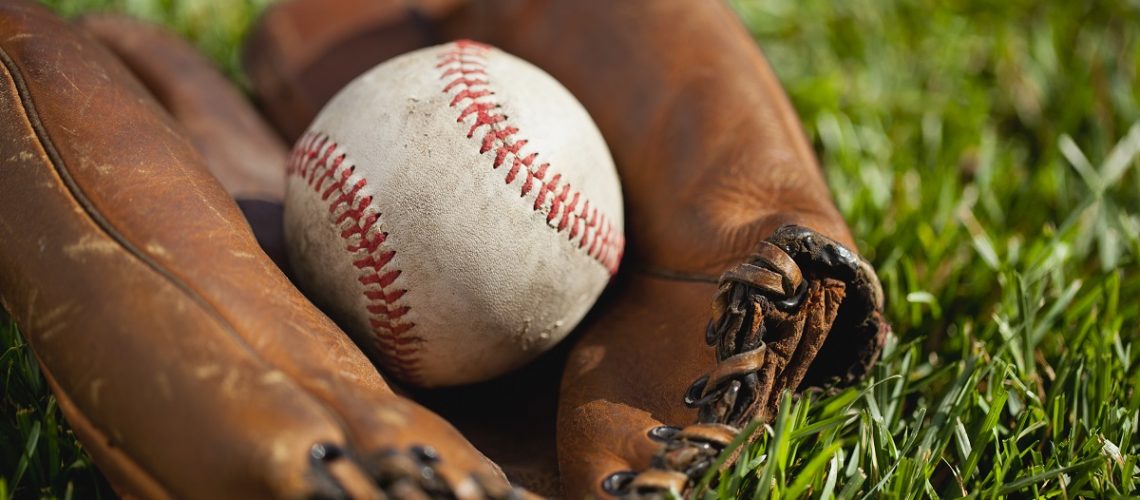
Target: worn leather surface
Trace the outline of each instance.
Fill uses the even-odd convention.
[[[126,66],[147,88],[153,97],[181,124],[210,171],[234,198],[242,200],[254,199],[279,202],[284,194],[284,179],[282,175],[287,153],[280,139],[253,109],[244,95],[199,52],[175,35],[155,25],[123,16],[94,13],[77,19],[76,23],[122,59]]]
[[[288,148],[249,103],[247,98],[199,52],[175,35],[155,25],[121,15],[88,14],[74,22],[115,54],[146,87],[149,92],[179,123],[213,175],[238,203],[263,249],[279,266],[285,267],[284,237],[280,223],[285,184],[283,174]]]
[[[773,73],[744,28],[724,3],[663,0],[648,2],[613,2],[605,0],[505,0],[496,2],[458,2],[453,10],[437,10],[429,32],[445,39],[470,38],[495,45],[545,68],[581,100],[601,129],[617,162],[626,200],[628,245],[623,272],[580,330],[566,366],[560,397],[557,434],[563,496],[605,495],[601,481],[617,470],[643,470],[662,446],[646,433],[663,423],[679,427],[694,423],[696,412],[682,405],[682,396],[695,379],[718,366],[713,350],[703,344],[718,275],[747,258],[757,244],[787,223],[812,229],[854,250],[852,236],[833,205],[801,125]],[[328,96],[302,89],[336,88],[336,72],[315,73],[299,70],[317,55],[291,60],[288,49],[247,52],[256,91],[282,131],[311,117]],[[811,342],[781,384],[797,385],[803,376],[815,380],[805,366],[817,352],[830,352],[820,373],[840,373],[856,362],[819,336],[849,347],[842,339],[867,311],[847,311],[835,301],[844,298],[845,284],[834,281],[812,282],[812,297],[802,314],[816,318],[783,338],[802,339],[807,324]],[[251,47],[283,47],[282,19],[300,20],[318,1],[292,0],[270,10]],[[314,36],[307,41],[327,53],[353,53],[359,66],[384,60],[343,41],[352,37],[343,33],[336,36]],[[401,15],[387,14],[348,31],[359,34],[381,32]],[[335,11],[353,11],[366,1],[338,0]],[[259,54],[277,62],[277,75],[262,71]],[[280,88],[295,89],[291,97],[305,101],[304,107],[277,96]],[[337,14],[330,12],[320,23],[339,25]],[[781,347],[790,360],[798,344]],[[814,274],[808,281],[828,278]]]
[[[386,480],[389,487],[431,453],[415,452],[413,445],[432,445],[441,459],[433,469],[463,496],[479,495],[478,483],[493,484],[501,473],[441,418],[394,394],[364,356],[336,326],[310,304],[260,250],[233,199],[214,178],[186,132],[107,50],[31,1],[15,0],[0,4],[0,303],[19,325],[77,434],[122,495],[148,497],[241,497],[376,496]]]

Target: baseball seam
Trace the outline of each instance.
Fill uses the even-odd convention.
[[[416,324],[402,320],[411,308],[399,303],[408,290],[392,287],[402,272],[390,265],[397,252],[381,248],[389,234],[380,230],[380,213],[371,195],[362,195],[368,182],[362,177],[353,177],[356,165],[346,164],[347,154],[325,134],[308,132],[298,142],[287,163],[286,175],[296,177],[310,187],[328,206],[328,221],[337,228],[345,244],[345,251],[355,257],[353,264],[358,271],[358,281],[363,287],[369,326],[380,357],[380,364],[402,380],[417,384],[421,379],[418,351],[423,339],[408,333]]]
[[[363,195],[368,181],[355,175],[355,166],[346,162],[347,153],[326,134],[309,131],[298,141],[288,161],[286,175],[303,181],[328,207],[328,219],[338,230],[346,251],[354,257],[353,265],[358,271],[358,281],[363,287],[369,326],[382,366],[396,376],[415,385],[422,382],[419,353],[423,338],[408,333],[416,324],[404,320],[411,306],[399,304],[408,291],[393,286],[402,272],[391,264],[397,252],[381,248],[389,234],[380,230],[380,212],[371,195]],[[597,208],[547,163],[535,161],[540,154],[524,149],[529,140],[519,137],[520,131],[502,111],[489,82],[485,58],[491,47],[462,39],[440,54],[437,66],[445,83],[442,92],[451,96],[450,108],[459,108],[458,124],[475,117],[466,135],[475,140],[476,133],[485,128],[478,140],[481,154],[493,152],[492,169],[508,165],[505,181],[509,186],[518,180],[521,199],[534,192],[533,210],[546,215],[546,223],[558,233],[565,233],[568,240],[612,274],[617,270],[624,246],[624,237],[605,213]]]
[[[495,99],[486,64],[486,55],[492,50],[489,46],[468,40],[459,40],[451,44],[450,48],[441,53],[436,68],[441,71],[440,79],[445,81],[442,92],[452,97],[449,107],[461,109],[456,122],[463,123],[473,116],[474,120],[466,134],[468,139],[476,139],[476,133],[483,129],[477,141],[480,145],[480,154],[493,153],[493,170],[509,164],[505,178],[507,185],[520,180],[520,197],[525,197],[537,187],[532,210],[546,214],[546,224],[559,233],[565,232],[568,239],[602,266],[612,275],[617,271],[624,247],[624,237],[621,231],[616,229],[607,215],[597,208],[547,163],[536,161],[540,153],[525,149],[529,141],[521,136],[519,127],[511,123]]]

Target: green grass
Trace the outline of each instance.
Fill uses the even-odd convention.
[[[45,496],[67,498],[97,498],[114,497],[108,486],[69,430],[39,371],[35,359],[11,323],[0,314],[0,346],[6,346],[0,356],[0,388],[4,389],[0,397],[0,498]]]
[[[241,44],[258,13],[275,0],[39,0],[65,17],[72,17],[92,12],[115,12],[127,14],[164,25],[188,39],[213,60],[233,79],[244,86],[246,82],[239,66]]]
[[[1137,356],[1140,231],[1140,80],[1140,2],[1073,2],[741,0],[735,3],[788,89],[816,145],[837,200],[867,256],[874,261],[888,295],[888,314],[897,334],[870,379],[831,398],[805,397],[784,407],[777,421],[759,430],[759,439],[707,496],[889,498],[978,496],[1100,497],[1139,494]]]
[[[974,497],[1033,496],[1065,498],[1140,495],[1138,357],[1140,267],[1140,1],[1067,2],[963,0],[738,0],[734,2],[785,84],[818,151],[839,206],[885,284],[889,317],[897,334],[871,378],[830,398],[808,395],[784,405],[777,420],[756,430],[758,439],[705,497]],[[108,492],[66,429],[14,327],[0,321],[0,345],[10,346],[0,359],[0,495],[93,497]],[[166,23],[194,41],[236,77],[236,46],[261,3],[157,0],[57,0],[49,3],[66,13],[113,7]]]

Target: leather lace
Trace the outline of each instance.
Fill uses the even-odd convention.
[[[495,478],[484,477],[476,473],[470,476],[470,482],[461,496],[436,468],[442,460],[434,448],[427,446],[413,446],[405,450],[387,449],[367,457],[351,458],[343,448],[329,444],[316,444],[310,452],[314,475],[328,487],[324,494],[318,494],[316,498],[349,498],[347,494],[325,468],[330,461],[346,458],[354,459],[369,475],[383,494],[383,498],[407,500],[473,498],[482,498],[494,500],[514,500],[522,498],[520,491]]]

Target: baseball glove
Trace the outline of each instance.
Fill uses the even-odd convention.
[[[174,123],[104,51],[33,6],[0,9],[3,34],[52,33],[56,41],[7,36],[0,48],[14,83],[3,114],[47,131],[31,137],[26,129],[0,130],[5,147],[30,137],[45,153],[21,158],[19,172],[41,172],[41,179],[3,179],[0,295],[22,326],[79,434],[120,490],[143,495],[350,494],[509,495],[497,471],[474,447],[493,458],[512,479],[548,494],[568,497],[686,493],[746,422],[770,417],[783,391],[851,383],[875,360],[886,334],[879,286],[834,207],[794,113],[751,39],[723,4],[666,0],[630,4],[594,1],[423,2],[418,8],[368,0],[291,0],[270,9],[248,46],[247,68],[265,113],[286,137],[295,138],[330,96],[356,74],[392,55],[461,36],[486,41],[534,62],[564,83],[592,113],[615,155],[626,192],[629,245],[622,272],[574,338],[524,371],[481,386],[410,394],[457,426],[475,447],[435,415],[393,393],[342,334],[294,290],[256,248],[240,215],[204,166],[236,197],[271,255],[275,246],[275,201],[279,199],[281,149],[234,93],[186,47],[169,38],[102,18],[84,24],[122,57],[180,123]],[[94,226],[88,233],[64,232],[42,246],[12,236],[35,226],[29,209],[51,227]],[[98,253],[69,259],[69,243],[107,240]],[[95,129],[82,102],[94,102],[115,125]],[[54,199],[19,188],[58,177]],[[83,92],[70,92],[64,81],[84,82]],[[67,60],[40,60],[40,55],[58,52]],[[115,299],[106,290],[132,290]]]

